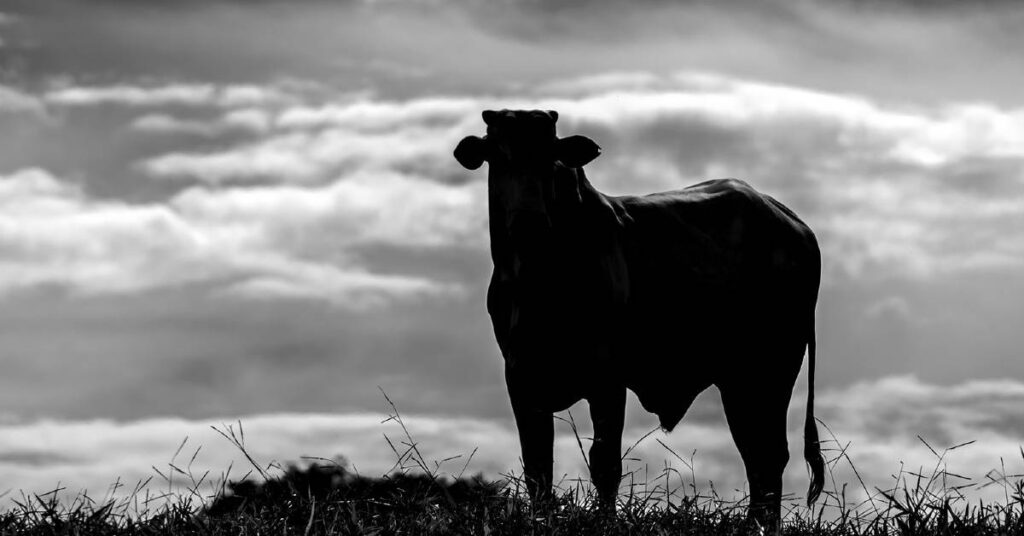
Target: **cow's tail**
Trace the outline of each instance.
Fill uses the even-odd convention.
[[[808,506],[812,505],[818,498],[823,489],[825,464],[820,448],[818,432],[814,415],[814,388],[816,343],[813,316],[812,312],[811,328],[807,345],[808,359],[808,391],[804,435],[804,457],[809,467],[811,475],[811,481],[807,496]]]

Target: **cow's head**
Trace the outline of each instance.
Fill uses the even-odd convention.
[[[455,158],[467,169],[476,170],[486,161],[493,166],[506,166],[523,171],[551,168],[558,162],[570,168],[582,167],[601,154],[601,148],[587,137],[578,135],[560,139],[555,135],[555,125],[559,115],[556,111],[487,110],[481,114],[487,127],[486,137],[466,136],[455,149]]]
[[[525,214],[540,215],[550,224],[550,211],[556,203],[565,199],[579,201],[579,192],[575,170],[590,162],[600,154],[600,148],[595,142],[583,136],[557,137],[555,131],[558,112],[537,110],[527,111],[510,110],[494,111],[489,110],[481,113],[488,132],[484,137],[468,136],[459,143],[454,152],[455,158],[467,169],[477,169],[486,161],[489,165],[489,184],[492,207],[496,204],[504,209],[503,220],[511,227],[517,215]]]

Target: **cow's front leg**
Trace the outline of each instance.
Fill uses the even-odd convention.
[[[516,397],[513,393],[512,400],[513,410],[519,434],[525,477],[528,491],[535,508],[547,505],[551,497],[553,472],[553,448],[554,430],[552,413],[532,407],[524,401],[517,402]]]
[[[594,440],[590,450],[591,477],[597,492],[599,509],[615,512],[617,495],[622,473],[621,445],[624,422],[626,391],[624,387],[611,387],[588,399],[594,430]]]

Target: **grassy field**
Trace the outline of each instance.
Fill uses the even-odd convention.
[[[18,506],[0,515],[0,534],[88,535],[93,534],[241,535],[334,534],[461,534],[488,535],[551,534],[724,535],[757,533],[744,519],[744,504],[727,502],[710,497],[686,497],[667,503],[659,493],[628,493],[621,497],[618,514],[611,516],[592,510],[592,497],[582,488],[562,492],[553,507],[543,513],[533,510],[523,496],[521,482],[514,478],[495,482],[476,477],[440,478],[419,472],[399,472],[384,478],[369,478],[353,474],[340,465],[315,464],[305,468],[289,467],[273,478],[225,483],[217,496],[207,502],[187,491],[148,513],[145,503],[159,497],[140,498],[138,494],[106,502],[95,502],[83,496],[66,505],[52,495],[24,497]],[[923,485],[893,492],[871,512],[849,510],[835,517],[835,499],[813,511],[795,508],[787,514],[782,534],[797,535],[968,534],[1024,534],[1023,499],[1019,485],[1009,504],[963,505],[930,491]]]
[[[596,511],[590,489],[584,482],[560,490],[552,506],[536,511],[525,497],[523,481],[513,473],[496,480],[464,476],[465,469],[453,476],[443,476],[436,471],[440,464],[424,459],[396,410],[390,418],[400,424],[405,436],[388,442],[396,457],[395,469],[383,477],[364,477],[331,460],[316,460],[304,466],[262,466],[249,456],[240,425],[217,430],[251,462],[250,473],[234,481],[209,482],[206,474],[194,475],[188,463],[157,474],[167,483],[175,480],[186,485],[173,493],[154,493],[146,482],[116,497],[97,500],[84,495],[63,501],[58,491],[42,495],[23,495],[0,515],[0,534],[95,535],[287,535],[291,534],[440,535],[444,534],[507,535],[534,534],[739,535],[759,532],[745,520],[745,503],[701,494],[696,490],[670,490],[648,483],[624,487],[615,516]],[[893,489],[872,491],[868,499],[852,505],[846,498],[846,485],[834,482],[812,511],[793,498],[784,507],[783,534],[792,535],[993,535],[1024,534],[1024,483],[1003,479],[1006,502],[991,504],[969,502],[961,491],[972,484],[945,470],[942,461],[948,451],[935,453],[935,469],[930,472],[898,474]],[[843,450],[830,449],[830,468],[850,460]]]

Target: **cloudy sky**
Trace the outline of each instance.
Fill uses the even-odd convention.
[[[380,422],[389,409],[377,386],[389,393],[426,450],[435,459],[479,449],[468,470],[495,474],[517,468],[518,447],[482,294],[489,276],[484,171],[467,172],[450,157],[461,136],[484,133],[479,112],[490,107],[558,109],[560,134],[585,133],[605,148],[587,174],[607,194],[640,194],[727,176],[742,178],[797,210],[819,236],[826,264],[817,317],[819,413],[869,480],[881,486],[901,467],[934,462],[918,434],[938,449],[978,439],[956,453],[949,469],[978,478],[999,465],[1021,466],[1017,445],[1024,440],[1024,361],[1020,353],[1024,272],[1024,9],[1011,2],[735,0],[724,2],[381,0],[261,2],[9,0],[0,5],[0,481],[5,488],[99,490],[119,477],[130,482],[167,463],[184,437],[216,475],[238,454],[208,426],[242,419],[250,446],[262,461],[344,455],[364,473],[381,473],[394,462],[381,435],[397,430]],[[742,473],[713,390],[701,398],[676,433],[656,436],[682,454],[696,450],[696,479],[726,491],[743,487]],[[791,412],[789,490],[802,494],[807,481],[799,456],[803,378]],[[567,429],[561,429],[558,470],[575,478],[584,464]],[[655,424],[632,400],[626,441],[636,440]],[[653,473],[671,455],[652,438],[638,448]]]

